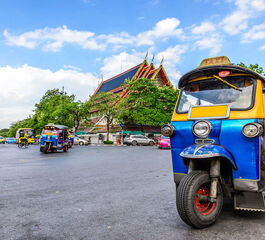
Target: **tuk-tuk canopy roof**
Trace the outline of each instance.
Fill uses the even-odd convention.
[[[178,84],[178,89],[182,88],[186,85],[187,85],[190,80],[197,78],[207,76],[205,77],[209,77],[213,75],[217,75],[221,71],[230,71],[230,74],[240,73],[243,74],[249,74],[256,78],[260,79],[264,81],[265,81],[264,77],[257,73],[249,69],[241,67],[231,64],[230,60],[226,57],[225,56],[221,56],[221,57],[210,58],[202,60],[202,61],[199,67],[187,73],[181,77]]]
[[[68,127],[63,125],[56,125],[48,124],[47,126],[46,124],[44,128],[49,127],[53,127],[60,130],[67,129],[68,129]]]

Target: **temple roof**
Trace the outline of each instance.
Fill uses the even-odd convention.
[[[139,69],[141,65],[141,64],[138,65],[124,72],[109,79],[102,82],[97,89],[94,94],[94,95],[99,92],[107,92],[118,87],[126,81],[124,80],[131,79],[135,76],[135,75]]]

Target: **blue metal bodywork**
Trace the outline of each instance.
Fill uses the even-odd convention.
[[[189,158],[194,159],[203,158],[222,157],[228,159],[229,161],[232,165],[234,169],[237,169],[237,167],[232,155],[231,154],[231,153],[226,150],[223,146],[219,145],[215,145],[209,144],[211,145],[206,144],[208,145],[193,145],[184,149],[180,154],[183,158]]]
[[[170,123],[176,128],[176,133],[171,138],[171,145],[173,168],[174,173],[179,174],[186,174],[188,170],[187,166],[184,164],[182,156],[186,156],[190,155],[194,158],[200,158],[199,155],[203,158],[210,157],[209,153],[212,153],[228,159],[234,167],[232,171],[234,181],[235,180],[250,180],[258,181],[260,178],[260,141],[261,137],[250,138],[243,136],[242,129],[245,124],[259,121],[256,119],[242,119],[240,120],[209,120],[213,126],[212,130],[208,138],[214,140],[214,144],[210,144],[202,147],[198,150],[198,145],[194,145],[196,137],[192,134],[192,126],[197,121],[174,121]]]
[[[42,134],[41,137],[41,141],[40,143],[41,147],[45,146],[45,143],[51,142],[52,143],[52,147],[54,148],[58,148],[56,149],[61,150],[63,147],[63,143],[65,143],[61,140],[58,141],[58,139],[57,135],[53,135],[49,136]]]

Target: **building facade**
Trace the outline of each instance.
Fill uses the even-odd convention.
[[[122,84],[128,79],[132,81],[136,80],[140,78],[145,78],[149,79],[154,80],[155,84],[160,87],[163,86],[170,86],[171,83],[167,75],[163,66],[162,61],[158,68],[154,67],[153,60],[149,65],[145,57],[143,62],[111,78],[101,82],[95,91],[93,95],[102,92],[111,92],[115,94],[119,94],[122,98],[126,98],[129,92],[123,89]],[[104,119],[97,116],[96,111],[92,120],[95,125],[88,131],[90,132],[105,133],[107,132],[106,127],[106,123]],[[160,128],[156,128],[148,126],[127,125],[123,125],[122,130],[142,131],[151,133],[160,132]],[[113,124],[111,130],[113,133],[121,130],[120,126]]]

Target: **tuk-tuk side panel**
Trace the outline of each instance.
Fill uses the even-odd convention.
[[[251,138],[245,137],[242,132],[242,129],[245,124],[253,122],[258,122],[257,119],[243,119],[239,120],[223,120],[221,125],[220,144],[229,150],[234,157],[238,170],[233,170],[233,179],[236,180],[259,181],[260,177],[260,148],[259,137]]]
[[[194,144],[194,137],[191,130],[193,125],[194,121],[186,121],[182,122],[171,122],[171,123],[176,129],[176,133],[172,136],[170,140],[171,144],[171,149],[173,168],[173,172],[175,173],[182,174],[186,174],[188,171],[187,167],[186,167],[180,154],[183,150],[185,148],[193,144]]]

